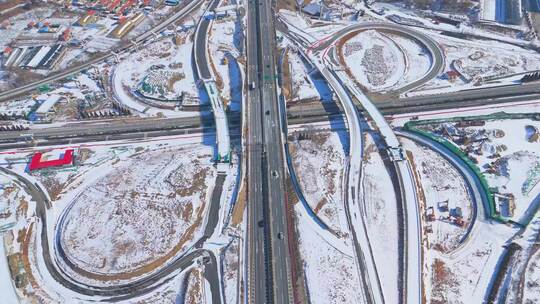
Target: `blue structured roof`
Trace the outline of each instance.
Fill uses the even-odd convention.
[[[540,12],[540,0],[527,0],[525,1],[528,5],[526,7],[528,11],[535,12]]]
[[[307,14],[314,16],[319,16],[321,12],[321,5],[317,4],[318,3],[311,2],[302,8],[302,11]],[[323,15],[328,12],[328,9],[323,6],[322,9],[322,11]]]

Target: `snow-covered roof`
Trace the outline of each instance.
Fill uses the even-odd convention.
[[[48,113],[55,104],[62,98],[60,95],[54,94],[50,96],[38,107],[38,108],[36,111],[37,114],[44,114]]]
[[[321,12],[321,5],[312,2],[303,7],[302,10],[305,13],[314,16],[319,16]],[[323,6],[322,9],[322,13],[323,15],[328,12],[328,9],[327,8]]]

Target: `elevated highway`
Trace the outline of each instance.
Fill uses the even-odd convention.
[[[209,98],[214,117],[217,135],[216,139],[217,143],[217,160],[224,162],[230,161],[230,137],[226,111],[225,110],[218,89],[216,85],[215,78],[211,69],[211,64],[207,56],[208,50],[207,37],[213,23],[211,19],[207,18],[205,14],[210,11],[215,11],[221,0],[212,0],[199,22],[195,34],[193,51],[196,67],[200,83],[201,81]]]
[[[348,122],[351,140],[349,189],[354,189],[349,192],[353,202],[358,199],[359,180],[362,151],[356,151],[355,146],[359,146],[356,138],[361,136],[360,131],[355,130],[359,114],[353,105],[348,93],[349,92],[355,97],[362,107],[373,120],[374,124],[380,133],[386,146],[398,177],[402,203],[405,215],[403,225],[405,229],[405,247],[404,251],[402,281],[403,299],[404,303],[422,303],[422,259],[421,226],[419,208],[416,196],[416,189],[411,172],[396,135],[380,111],[374,104],[356,85],[335,59],[336,55],[333,43],[339,38],[355,30],[370,28],[363,25],[347,28],[309,48],[313,57],[318,58],[310,61],[321,71],[323,76],[337,94],[344,108]],[[353,226],[358,231],[357,236],[359,241],[363,248],[360,253],[364,257],[362,261],[365,265],[364,280],[366,287],[369,302],[384,303],[384,295],[381,288],[374,260],[370,253],[369,239],[364,222],[360,221]],[[432,55],[434,59],[432,66],[427,74],[413,84],[419,85],[427,81],[436,75],[444,61],[438,62],[435,48]],[[291,39],[297,42],[300,48],[310,39],[299,32]],[[385,24],[371,24],[375,28],[384,28]],[[296,41],[295,36],[304,36],[301,41]],[[415,35],[413,30],[411,34],[407,31],[406,35]],[[328,53],[334,56],[325,57]],[[392,27],[393,32],[398,30]],[[356,194],[354,190],[356,186]]]
[[[416,194],[416,188],[410,167],[407,161],[400,143],[397,138],[393,130],[380,111],[366,95],[361,91],[345,72],[338,67],[334,67],[337,78],[360,103],[363,108],[372,119],[374,124],[381,135],[395,168],[399,182],[404,213],[405,241],[403,284],[405,303],[421,303],[422,299],[422,244],[420,210]]]
[[[273,23],[273,2],[264,0],[250,0],[248,4],[248,80],[251,84],[249,93],[247,120],[248,124],[247,148],[248,152],[248,236],[249,250],[248,254],[249,264],[247,272],[248,282],[248,303],[293,303],[293,294],[291,276],[291,261],[289,247],[288,215],[286,210],[288,202],[285,190],[285,178],[282,131],[280,121],[281,114],[278,105],[276,81],[275,35]]]
[[[347,191],[346,208],[351,232],[352,232],[358,266],[362,275],[364,303],[384,303],[384,296],[369,242],[368,234],[363,217],[351,216],[356,209],[360,208],[358,197],[360,186],[360,179],[363,150],[362,131],[360,125],[359,114],[344,86],[340,82],[333,72],[325,66],[316,64],[324,77],[337,95],[345,110],[347,120],[347,124],[349,128],[350,148],[347,173]]]
[[[267,239],[269,225],[265,218],[266,213],[263,198],[263,170],[262,166],[263,160],[263,138],[262,119],[261,92],[252,88],[247,93],[246,109],[244,119],[247,129],[247,136],[242,140],[247,154],[247,215],[248,219],[246,249],[245,253],[247,264],[245,268],[247,303],[269,303],[271,287],[271,274],[268,268],[269,248]],[[258,46],[259,42],[257,25],[258,19],[257,6],[259,5],[257,1],[252,0],[247,3],[247,78],[250,83],[260,86],[259,71],[259,57]]]

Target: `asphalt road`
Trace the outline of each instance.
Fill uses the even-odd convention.
[[[250,303],[278,302],[283,303],[290,302],[291,297],[289,260],[286,234],[284,239],[279,239],[276,233],[287,231],[284,212],[283,179],[284,175],[282,147],[279,129],[279,115],[274,77],[275,73],[274,36],[267,29],[272,28],[272,13],[265,1],[259,10],[258,2],[250,2],[248,25],[248,74],[249,84],[254,79],[257,89],[248,91],[248,181],[249,185],[248,198],[250,252],[249,256],[250,270],[249,274],[250,296]],[[93,140],[124,139],[190,133],[192,128],[212,125],[212,118],[197,117],[154,120],[134,120],[127,122],[96,123],[90,129],[87,125],[18,132],[8,132],[0,133],[0,140],[8,138],[12,141],[26,134],[38,138],[45,138],[52,142],[65,141],[72,142]],[[521,85],[496,88],[487,88],[430,96],[414,97],[376,103],[384,114],[411,112],[420,110],[451,109],[456,107],[531,100],[540,98],[540,86],[536,84]],[[329,114],[319,105],[302,106],[300,110],[291,109],[288,114],[291,117],[301,117],[306,122],[323,118]],[[136,293],[141,292],[153,284],[148,282],[127,286],[123,289]],[[90,290],[88,294],[116,295],[123,292],[117,288],[114,292]],[[0,100],[11,97],[12,91],[0,94]],[[74,72],[68,70],[64,76],[54,76],[60,79]],[[206,67],[209,74],[205,56],[205,62],[199,67]],[[21,87],[22,93],[32,89]],[[264,224],[262,228],[257,225],[261,219]],[[254,22],[258,17],[267,21]],[[272,268],[271,272],[259,270],[268,269],[268,265]],[[187,264],[175,263],[177,268]],[[55,80],[46,79],[43,83]],[[271,239],[265,241],[265,235]]]
[[[528,83],[526,84],[520,84],[487,88],[480,88],[455,92],[432,95],[409,97],[378,102],[376,102],[377,107],[385,114],[392,114],[416,112],[429,110],[446,109],[450,109],[458,107],[477,106],[502,103],[523,101],[536,100],[540,99],[540,83]]]
[[[324,57],[326,53],[333,54],[337,57],[333,42],[349,32],[377,28],[387,30],[385,24],[366,24],[350,30],[346,29],[330,38],[317,43],[312,49],[316,60],[312,63],[318,68],[337,94],[345,109],[351,135],[350,170],[351,177],[348,184],[355,189],[359,184],[361,154],[354,149],[361,146],[355,142],[362,136],[358,130],[358,111],[351,101],[345,87],[354,96],[372,119],[383,139],[386,146],[392,149],[398,149],[400,144],[392,129],[380,111],[366,95],[356,86],[347,73],[343,71],[342,64],[331,57],[328,59]],[[405,289],[403,301],[407,303],[421,303],[421,246],[419,213],[414,184],[408,170],[408,166],[403,162],[393,162],[398,174],[402,200],[404,204],[404,209],[407,215],[405,220],[407,246],[405,252],[403,279],[404,284],[399,289]],[[358,230],[357,237],[362,249],[357,254],[361,256],[360,265],[364,264],[362,274],[367,302],[384,303],[384,298],[373,257],[369,259],[370,251],[369,239],[363,223],[355,223],[353,231]],[[423,83],[437,75],[444,61],[437,62],[434,50],[430,50],[433,61],[429,71],[425,76],[410,84],[406,90]],[[351,197],[353,202],[357,197],[353,189]],[[401,28],[389,30],[401,34]],[[415,31],[406,34],[415,39]],[[296,42],[302,45],[302,40]],[[378,287],[376,293],[374,287]],[[442,52],[440,58],[443,59]],[[327,70],[332,69],[336,71]]]
[[[211,24],[212,20],[208,19],[203,16],[200,20],[196,32],[194,44],[194,56],[198,74],[199,78],[204,79],[211,79],[212,75],[208,63],[207,55],[208,51],[206,35]],[[213,0],[209,5],[205,12],[213,11],[219,4],[219,0]]]
[[[273,15],[270,1],[251,0],[248,4],[248,48],[248,80],[250,84],[247,109],[248,135],[247,141],[248,161],[247,169],[248,185],[248,260],[248,303],[292,303],[292,291],[290,279],[290,261],[288,247],[287,225],[285,213],[286,196],[284,188],[283,148],[281,134],[275,75],[275,34],[273,30]]]
[[[269,0],[258,0],[260,5],[256,6],[258,17],[257,27],[259,35],[258,47],[259,57],[259,89],[261,93],[262,108],[264,112],[262,120],[263,126],[263,136],[265,149],[264,160],[266,166],[263,171],[263,191],[267,213],[265,219],[269,224],[270,257],[272,294],[272,303],[293,303],[293,295],[291,277],[291,263],[288,243],[289,239],[286,208],[288,203],[285,188],[285,178],[283,141],[277,92],[276,49],[273,2]]]
[[[132,118],[101,121],[93,121],[73,123],[65,126],[21,131],[8,131],[0,132],[0,149],[22,147],[35,145],[62,144],[78,143],[82,142],[127,139],[134,139],[192,133],[194,128],[206,128],[208,132],[213,132],[208,129],[213,127],[213,117],[209,114],[204,114],[200,117],[175,118],[163,119],[142,119]],[[487,88],[430,96],[424,96],[393,101],[376,103],[377,106],[385,115],[437,110],[449,110],[464,107],[491,105],[513,102],[527,102],[540,99],[540,86],[536,84],[526,84],[488,89]],[[323,121],[330,115],[342,113],[338,104],[322,105],[318,103],[311,104],[301,104],[290,106],[287,111],[289,123],[294,124]],[[238,125],[240,120],[239,116],[229,113],[228,117],[230,126]],[[247,104],[257,108],[257,102],[252,102],[256,97],[253,91],[249,91],[248,95],[250,102]],[[250,122],[248,130],[256,129],[256,122]],[[37,142],[28,142],[32,137],[38,140]],[[522,95],[521,91],[534,93]],[[257,72],[251,72],[254,76]]]
[[[247,98],[246,109],[247,136],[244,140],[247,153],[247,194],[248,230],[247,251],[246,256],[248,261],[247,274],[248,283],[247,296],[248,303],[270,303],[267,291],[271,289],[270,273],[267,268],[268,248],[265,239],[268,232],[268,224],[264,217],[263,192],[262,188],[263,180],[263,139],[262,120],[261,93],[256,87],[260,86],[259,75],[258,31],[257,26],[258,19],[257,12],[258,1],[253,0],[248,1],[247,30],[247,79],[250,84]]]

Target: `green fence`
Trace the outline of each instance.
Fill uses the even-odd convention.
[[[457,117],[437,119],[433,119],[412,121],[407,122],[406,125],[414,126],[423,125],[452,122],[478,121],[506,120],[513,119],[529,119],[533,120],[540,121],[540,113],[514,113],[499,112],[486,115],[469,116],[463,117]]]
[[[480,170],[470,159],[467,155],[456,146],[445,139],[428,132],[416,128],[417,125],[422,125],[445,122],[454,122],[459,121],[459,117],[454,120],[453,119],[437,120],[433,120],[415,121],[409,122],[404,125],[404,129],[437,142],[445,147],[460,158],[474,173],[480,181],[481,187],[485,194],[488,200],[488,217],[503,223],[512,222],[509,218],[504,217],[495,213],[495,203],[494,196],[483,173]]]

